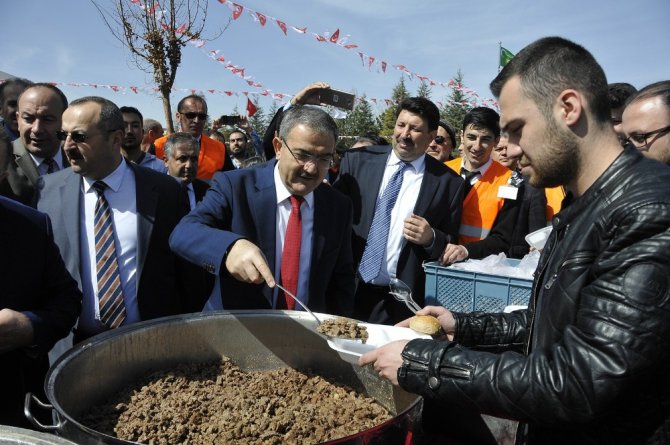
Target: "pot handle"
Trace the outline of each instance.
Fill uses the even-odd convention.
[[[31,407],[31,401],[33,401],[37,404],[39,408],[47,410],[53,410],[53,405],[47,404],[42,402],[32,393],[28,392],[25,397],[24,408],[24,414],[26,417],[34,426],[42,431],[49,432],[60,431],[63,425],[63,423],[59,420],[57,424],[53,425],[44,425],[37,420],[32,414],[30,409]]]

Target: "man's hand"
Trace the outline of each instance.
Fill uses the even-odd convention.
[[[379,376],[387,379],[394,385],[398,386],[397,372],[402,364],[402,359],[401,354],[408,340],[399,340],[387,344],[381,347],[362,355],[359,359],[358,366],[363,366],[372,364],[375,371],[378,372]]]
[[[33,343],[34,333],[33,327],[31,322],[23,313],[5,308],[0,311],[0,353],[7,352],[19,348],[31,345]]]
[[[445,333],[449,341],[453,341],[456,325],[455,319],[450,311],[441,306],[427,306],[416,312],[416,315],[430,315],[436,317],[444,333]],[[410,317],[396,324],[396,326],[409,328]]]
[[[413,214],[404,220],[404,226],[403,233],[406,240],[422,246],[429,246],[434,240],[434,233],[430,225],[424,217]]]
[[[244,131],[247,135],[249,137],[250,137],[252,132],[252,128],[249,122],[247,117],[241,116],[240,119],[239,124],[238,122],[237,127]]]
[[[259,284],[265,281],[270,288],[275,287],[275,281],[263,253],[256,245],[245,239],[239,239],[231,247],[226,258],[225,267],[233,277],[241,281],[249,283]]]
[[[464,260],[468,258],[469,254],[465,246],[461,245],[451,244],[447,244],[447,245],[439,261],[444,265],[449,265],[459,261]]]
[[[319,93],[321,89],[330,88],[330,85],[324,82],[315,82],[306,86],[292,97],[291,101],[291,105],[295,105],[298,104],[303,105],[307,104],[318,105],[320,104],[319,99]]]

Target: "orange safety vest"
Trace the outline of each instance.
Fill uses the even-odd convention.
[[[225,161],[225,154],[226,148],[224,144],[211,138],[202,133],[200,141],[200,150],[198,158],[198,168],[196,176],[199,179],[211,180],[214,174],[222,169]],[[164,159],[164,146],[168,136],[164,136],[154,141],[156,157],[160,159]]]
[[[468,194],[464,199],[462,216],[459,234],[459,243],[463,244],[482,240],[487,237],[504,202],[504,198],[498,198],[499,187],[507,185],[513,172],[494,160],[488,169],[471,188]],[[462,158],[457,158],[444,163],[459,175],[462,164]]]
[[[551,223],[554,215],[558,213],[561,209],[562,202],[565,197],[565,189],[561,186],[556,186],[558,187],[545,188],[545,193],[547,204],[546,218],[548,223]]]

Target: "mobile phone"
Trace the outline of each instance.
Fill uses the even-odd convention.
[[[239,124],[241,120],[239,116],[233,115],[222,115],[219,119],[219,123],[222,125],[229,125],[233,126]]]
[[[341,91],[332,89],[322,89],[319,94],[319,99],[320,103],[328,105],[336,106],[336,107],[348,110],[353,110],[354,106],[355,95]]]

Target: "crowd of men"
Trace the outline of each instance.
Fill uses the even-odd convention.
[[[389,282],[396,277],[409,285],[417,302],[424,307],[424,261],[437,260],[445,265],[502,253],[518,259],[530,252],[524,236],[549,224],[554,228],[541,257],[529,308],[507,314],[453,313],[447,308],[428,306],[419,313],[437,316],[445,335],[439,339],[395,342],[362,356],[361,361],[398,386],[426,397],[428,417],[439,420],[424,427],[438,438],[444,414],[457,410],[520,420],[517,439],[520,443],[663,443],[670,429],[670,290],[670,201],[663,178],[670,178],[670,81],[661,81],[638,90],[627,84],[607,84],[601,68],[584,48],[561,38],[544,38],[523,49],[490,84],[502,112],[480,106],[470,110],[457,130],[441,120],[436,104],[417,96],[399,102],[391,144],[374,135],[361,135],[353,148],[337,152],[338,130],[335,121],[317,104],[323,82],[308,85],[278,110],[262,139],[243,118],[223,141],[215,119],[212,133],[204,131],[209,114],[205,98],[191,94],[177,104],[178,133],[164,134],[161,125],[132,106],[120,106],[95,95],[69,101],[56,86],[13,78],[0,85],[0,237],[3,290],[0,294],[0,332],[1,382],[0,424],[28,426],[21,414],[25,391],[40,392],[50,348],[64,336],[73,344],[116,327],[167,315],[221,309],[297,309],[289,292],[314,310],[377,323],[406,325],[411,312],[388,294]]]

